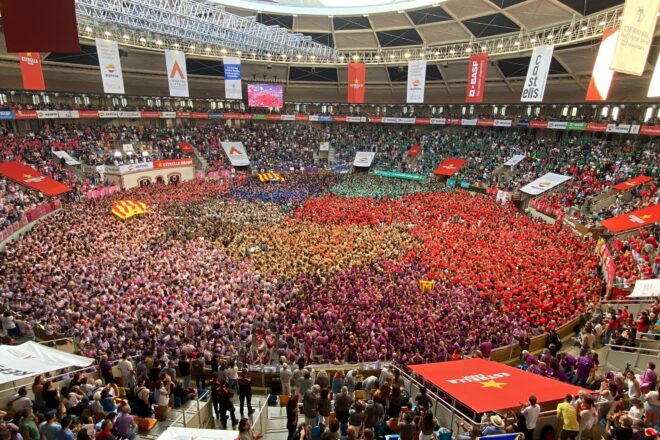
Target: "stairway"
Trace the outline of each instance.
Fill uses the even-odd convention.
[[[196,170],[200,170],[205,172],[209,169],[209,164],[196,147],[194,148],[193,149],[193,155],[192,157],[194,165]]]
[[[328,151],[328,164],[330,165],[334,165],[336,161],[335,160],[335,148],[332,146],[331,146]]]

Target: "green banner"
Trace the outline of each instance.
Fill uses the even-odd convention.
[[[568,122],[567,126],[567,130],[584,131],[586,130],[587,126],[588,125],[584,122]]]
[[[252,114],[252,119],[255,120],[265,120],[267,119],[266,114]]]
[[[428,176],[416,174],[405,173],[394,171],[375,170],[374,175],[385,177],[397,178],[409,180],[420,181],[424,181],[428,180]]]

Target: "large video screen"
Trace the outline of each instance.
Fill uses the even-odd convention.
[[[260,84],[248,84],[248,106],[253,107],[280,108],[283,107],[283,87],[278,85]]]

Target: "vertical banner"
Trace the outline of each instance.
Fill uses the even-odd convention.
[[[115,41],[97,38],[95,39],[104,91],[105,93],[120,94],[125,94],[124,87],[123,76],[118,48],[118,43]]]
[[[239,58],[235,57],[223,57],[225,93],[227,99],[242,99],[241,69],[241,62]]]
[[[654,34],[658,11],[660,7],[660,0],[626,0],[623,12],[623,18],[612,61],[610,68],[614,71],[639,76],[643,74],[644,69]]]
[[[610,68],[619,31],[614,29],[607,29],[604,32],[602,41],[598,51],[585,100],[590,101],[603,101],[607,100],[614,73]]]
[[[185,53],[181,51],[169,50],[165,50],[166,63],[170,96],[175,97],[189,97],[188,83],[187,76]]]
[[[477,55],[472,55],[469,60],[468,67],[468,79],[465,102],[468,103],[482,103],[484,98],[484,93],[488,62],[488,54],[481,54]]]
[[[424,103],[424,98],[425,86],[426,68],[427,62],[424,60],[414,60],[408,63],[407,95],[406,103]]]
[[[365,91],[366,69],[366,65],[363,63],[349,63],[348,68],[348,103],[365,103]]]
[[[29,90],[45,90],[45,86],[41,62],[40,53],[38,52],[21,52],[19,54],[21,71],[23,83],[23,88]]]
[[[648,98],[660,97],[660,54],[656,61],[654,70],[649,87],[647,95]]]
[[[521,102],[541,102],[543,98],[549,71],[552,59],[553,49],[553,45],[541,45],[534,48],[530,61],[530,65],[528,70],[521,97]]]

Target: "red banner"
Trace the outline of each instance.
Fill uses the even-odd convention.
[[[180,143],[179,141],[179,146],[182,152],[187,153],[192,153],[194,152],[194,148],[190,143],[181,141]]]
[[[635,187],[653,180],[651,177],[641,175],[616,185],[612,188],[622,191],[626,191]]]
[[[78,110],[79,118],[84,119],[95,119],[99,118],[99,114],[98,111],[94,110]]]
[[[295,120],[298,121],[308,121],[309,119],[309,115],[303,114],[296,114],[295,116]]]
[[[176,118],[189,118],[191,117],[191,113],[189,112],[176,112]]]
[[[21,71],[23,83],[23,88],[29,90],[45,90],[45,86],[40,55],[40,52],[21,52],[19,54]]]
[[[484,98],[484,93],[486,78],[488,63],[488,54],[480,54],[478,55],[472,55],[469,60],[468,67],[468,77],[465,102],[468,103],[482,103]]]
[[[45,176],[36,170],[19,162],[14,161],[8,162],[0,163],[0,174],[20,184],[49,196],[53,196],[68,192],[71,188],[55,180]]]
[[[421,146],[419,145],[414,145],[408,150],[407,154],[410,156],[417,156],[422,150]]]
[[[654,136],[660,136],[660,126],[656,125],[641,125],[640,129],[640,133],[641,135]]]
[[[15,119],[19,120],[30,119],[36,119],[38,118],[36,110],[16,110],[15,113]]]
[[[366,65],[363,63],[349,63],[348,68],[348,103],[365,103],[366,70]]]
[[[606,132],[608,124],[606,123],[588,123],[587,126],[587,131],[598,132]]]
[[[468,163],[466,159],[458,158],[448,158],[441,164],[438,167],[435,171],[435,174],[438,175],[452,176]]]
[[[532,390],[539,403],[560,401],[568,394],[577,395],[581,388],[553,379],[521,370],[501,363],[478,358],[462,360],[409,366],[413,371],[429,381],[456,400],[479,413],[511,408],[520,409],[520,402],[526,402]]]
[[[615,268],[614,259],[612,255],[608,245],[604,242],[600,248],[600,252],[601,261],[604,273],[604,278],[606,282],[606,286],[608,291],[610,290],[614,282],[615,274]]]
[[[192,112],[191,117],[191,118],[196,119],[209,119],[209,116],[207,112]]]
[[[347,122],[347,117],[342,115],[335,115],[337,116],[332,116],[333,123],[334,122]]]
[[[272,121],[279,121],[281,120],[281,116],[278,114],[268,114],[267,116],[266,114],[266,119]]]
[[[160,112],[156,111],[141,111],[141,117],[145,119],[152,118],[160,118],[161,114]]]
[[[446,121],[446,125],[455,125],[460,126],[461,124],[461,119],[451,118],[447,118]]]
[[[603,101],[607,100],[614,73],[610,68],[614,54],[614,51],[618,34],[618,30],[614,29],[605,29],[603,36],[595,62],[585,100],[588,101]]]
[[[419,117],[417,117],[415,123],[419,125],[430,125],[431,121],[431,118]]]
[[[548,121],[540,120],[531,120],[533,121],[529,121],[529,127],[532,128],[548,128]]]
[[[154,169],[170,168],[183,167],[192,166],[193,164],[192,158],[181,158],[183,159],[163,160],[158,160],[154,161]]]
[[[601,221],[602,225],[612,232],[617,233],[652,225],[657,222],[660,222],[660,203],[652,206],[634,211],[605,220]]]
[[[382,117],[368,117],[368,121],[371,123],[382,123]]]
[[[494,126],[495,122],[493,119],[480,119],[477,121],[477,125],[479,126],[483,126],[490,127]]]

